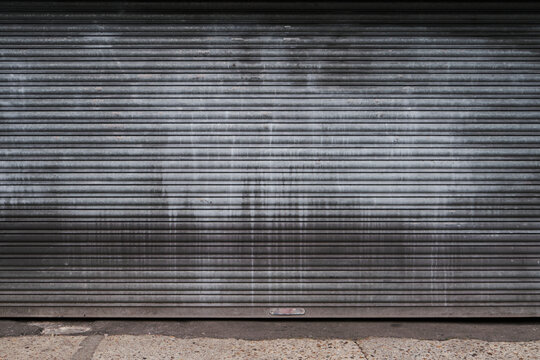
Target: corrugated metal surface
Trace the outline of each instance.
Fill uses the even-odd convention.
[[[302,307],[308,316],[527,316],[540,315],[540,96],[540,14],[525,3],[403,3],[223,4],[109,3],[55,4],[12,2],[0,13],[0,230],[0,316],[268,316],[270,307]]]

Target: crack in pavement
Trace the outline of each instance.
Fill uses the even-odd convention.
[[[367,355],[362,348],[359,343],[358,340],[355,340],[353,341],[359,349],[361,354],[362,354],[363,358],[367,360],[368,359]]]
[[[73,355],[71,360],[91,360],[94,353],[104,337],[103,335],[92,335],[87,337],[80,343],[80,347],[78,351]]]

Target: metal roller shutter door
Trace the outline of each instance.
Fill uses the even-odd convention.
[[[540,171],[540,15],[531,3],[331,3],[248,3],[66,3],[14,2],[3,6],[0,16],[0,316],[270,316],[271,308],[303,308],[306,316],[344,317],[427,316],[538,316],[540,312]]]

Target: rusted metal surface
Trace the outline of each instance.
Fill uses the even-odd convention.
[[[315,3],[307,10],[300,4],[135,3],[51,3],[14,2],[3,7],[0,22],[0,316],[232,316],[269,317],[274,308],[305,309],[305,316],[335,317],[458,316],[538,316],[540,312],[540,14],[534,3],[438,3],[410,3],[407,12],[400,3]]]

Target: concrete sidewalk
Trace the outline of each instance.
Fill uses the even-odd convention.
[[[94,359],[98,360],[129,359],[176,359],[194,360],[217,359],[263,359],[267,360],[284,359],[433,359],[527,359],[536,360],[540,358],[540,341],[518,342],[489,342],[478,340],[462,340],[456,339],[441,341],[391,338],[371,338],[354,340],[279,339],[271,340],[250,340],[202,338],[187,339],[161,335],[115,335],[65,336],[46,335],[42,336],[25,336],[0,338],[0,359],[5,360],[47,359],[70,360]]]
[[[297,321],[231,320],[137,320],[18,321],[0,320],[0,360],[15,359],[64,359],[68,360],[113,359],[198,359],[288,359],[471,359],[540,359],[540,320],[477,320],[446,320],[448,321],[412,320]]]

